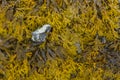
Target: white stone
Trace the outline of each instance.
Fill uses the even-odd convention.
[[[50,32],[51,28],[52,27],[48,24],[43,25],[41,28],[38,29],[33,32],[32,33],[32,41],[37,42],[41,42],[45,41],[45,39],[47,35],[46,33]]]

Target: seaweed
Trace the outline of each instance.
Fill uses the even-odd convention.
[[[11,0],[1,0],[0,3],[0,79],[7,80],[59,80],[57,79],[64,80],[119,80],[120,78],[120,27],[119,23],[120,18],[119,7],[119,0],[15,0],[17,1]],[[48,35],[45,41],[39,44],[32,41],[32,32],[39,28],[45,24],[50,24],[52,29]]]

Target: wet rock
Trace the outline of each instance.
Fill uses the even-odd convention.
[[[101,43],[104,43],[102,44],[106,43],[106,37],[104,36],[102,36],[98,39],[100,39]]]

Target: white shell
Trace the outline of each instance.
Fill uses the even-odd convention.
[[[37,29],[36,31],[32,32],[36,34],[43,33],[48,29],[46,28],[52,27],[48,24],[44,24],[46,25],[42,25],[44,26],[42,27],[39,29]]]
[[[50,32],[51,28],[52,27],[48,24],[43,25],[41,28],[40,28],[36,30],[33,32],[32,33],[32,41],[37,42],[41,42],[45,41],[46,35],[46,33]]]

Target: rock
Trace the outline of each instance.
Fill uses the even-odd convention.
[[[80,47],[80,43],[75,43],[75,45],[77,49],[77,53],[80,54],[82,51]]]
[[[41,43],[45,41],[47,36],[51,29],[51,26],[48,24],[43,25],[41,28],[40,28],[36,30],[33,32],[32,33],[32,41],[37,43]]]

